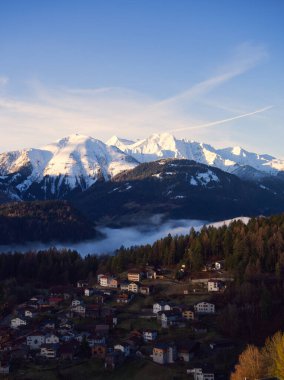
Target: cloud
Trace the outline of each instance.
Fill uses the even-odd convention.
[[[189,127],[187,127],[176,129],[171,130],[170,132],[175,132],[188,130],[201,129],[210,127],[226,123],[239,119],[247,117],[260,113],[270,110],[274,106],[268,106],[263,108],[252,112],[240,115],[233,117],[220,120],[207,123]]]
[[[0,149],[5,150],[14,148],[45,145],[46,143],[73,133],[80,133],[89,135],[102,140],[106,140],[114,134],[133,139],[142,138],[153,133],[173,130],[178,131],[190,129],[195,130],[194,139],[203,139],[202,128],[197,129],[196,126],[209,124],[208,120],[215,118],[222,121],[230,118],[233,113],[227,112],[223,103],[223,109],[213,106],[206,106],[206,112],[203,104],[205,96],[231,80],[245,73],[267,58],[267,51],[262,47],[247,43],[236,48],[225,64],[216,69],[214,75],[178,94],[163,100],[124,88],[115,88],[111,87],[90,89],[56,87],[50,88],[37,81],[29,82],[28,92],[29,96],[24,97],[9,94],[5,89],[5,95],[0,93],[0,129],[5,129],[5,141],[0,141]],[[245,107],[237,106],[241,114],[249,113]],[[209,141],[214,144],[217,134]],[[3,77],[3,84],[7,84],[6,78]],[[228,135],[225,140],[230,140]],[[208,142],[209,137],[205,136]]]
[[[157,106],[163,106],[182,101],[187,101],[194,99],[211,91],[228,81],[245,73],[253,68],[265,59],[268,58],[268,53],[263,46],[255,45],[248,43],[243,43],[236,48],[226,64],[221,66],[218,71],[219,73],[193,86],[189,89],[183,92],[158,103]]]

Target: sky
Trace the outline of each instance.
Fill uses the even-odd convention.
[[[113,135],[131,139],[145,138],[153,133],[171,132],[177,137],[209,143],[216,147],[241,146],[249,150],[261,153],[268,153],[284,159],[284,69],[284,2],[280,0],[58,0],[43,1],[32,0],[0,1],[0,152],[27,147],[39,147],[55,140],[74,133],[82,133],[105,141]]]

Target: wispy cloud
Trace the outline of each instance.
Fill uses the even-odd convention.
[[[181,131],[199,129],[208,128],[214,126],[223,124],[239,119],[244,118],[255,115],[259,113],[262,113],[271,109],[274,106],[269,106],[262,108],[252,112],[236,116],[229,118],[224,119],[211,122],[203,124],[201,124],[189,127],[180,128],[171,130],[170,132],[177,132]]]
[[[224,84],[245,73],[267,58],[268,54],[263,47],[247,43],[237,47],[225,63],[215,70],[215,74],[180,93],[162,100],[124,88],[114,88],[110,87],[90,89],[72,88],[50,88],[37,81],[29,82],[29,95],[32,91],[33,96],[23,97],[12,95],[6,90],[10,86],[5,86],[5,92],[0,92],[0,129],[5,129],[5,145],[0,143],[0,150],[23,146],[40,146],[50,141],[75,132],[86,134],[104,140],[108,139],[112,134],[116,134],[131,138],[142,138],[155,132],[195,130],[194,139],[203,138],[202,129],[243,117],[251,115],[246,106],[236,106],[241,115],[235,117],[223,103],[219,109],[214,96],[215,105],[208,107],[205,113],[202,107],[205,97]],[[0,77],[0,84],[7,84],[8,78]],[[215,143],[217,133],[211,142]],[[207,121],[214,118],[220,121]],[[222,137],[228,140],[229,136]],[[254,113],[260,113],[259,109]],[[199,107],[195,107],[197,102]]]

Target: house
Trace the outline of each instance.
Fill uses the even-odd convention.
[[[221,261],[216,261],[214,265],[215,270],[220,270],[224,268],[225,261],[223,260],[219,260]]]
[[[119,281],[118,280],[114,278],[110,278],[108,283],[110,288],[118,288],[119,284]]]
[[[130,345],[126,343],[122,343],[114,345],[114,350],[118,350],[122,352],[125,357],[128,357],[130,354]]]
[[[177,349],[177,354],[178,358],[184,362],[188,362],[194,357],[195,353],[199,350],[200,346],[201,345],[197,342],[193,341],[185,341],[183,342],[179,341]]]
[[[128,291],[134,293],[138,293],[139,291],[139,284],[135,283],[136,282],[131,282],[128,286]]]
[[[181,314],[179,311],[167,310],[158,313],[157,318],[158,319],[160,320],[163,328],[166,328],[174,322],[177,322],[180,318],[181,320]]]
[[[207,302],[201,302],[195,305],[194,304],[194,309],[197,313],[202,314],[214,314],[215,312],[215,305]]]
[[[118,350],[108,353],[105,357],[105,368],[108,369],[113,369],[122,364],[125,358],[122,352]]]
[[[57,357],[59,349],[59,344],[45,344],[41,346],[41,348],[40,355],[43,357],[47,359],[53,359]]]
[[[173,363],[176,361],[177,357],[177,352],[175,344],[171,343],[158,343],[154,345],[153,350],[152,357],[154,362],[163,365]]]
[[[147,279],[156,279],[157,273],[155,270],[150,268],[150,269],[147,270],[146,275]]]
[[[12,318],[10,324],[11,328],[15,329],[23,326],[26,326],[28,323],[27,319],[23,317],[15,317],[17,318]]]
[[[153,314],[158,314],[158,312],[163,311],[171,310],[172,308],[172,306],[164,301],[159,301],[161,302],[157,302],[153,304]]]
[[[127,281],[123,281],[125,282],[121,282],[120,285],[120,290],[123,291],[128,291],[129,282]]]
[[[79,315],[84,317],[85,316],[86,308],[84,305],[80,304],[81,305],[78,305],[74,307],[72,307],[72,311]]]
[[[88,287],[88,281],[84,280],[79,280],[77,283],[77,288],[83,288]]]
[[[148,295],[151,293],[152,288],[151,286],[147,286],[143,285],[142,287],[141,285],[139,291],[141,294]]]
[[[45,335],[40,332],[33,332],[33,334],[27,336],[26,339],[26,343],[28,347],[32,350],[40,349],[40,348],[45,342]]]
[[[59,343],[59,337],[57,335],[50,333],[52,334],[49,334],[45,335],[45,343],[48,344],[55,344]]]
[[[187,320],[194,320],[195,318],[195,314],[194,309],[190,307],[185,307],[187,308],[183,308],[182,313],[182,317],[186,319]]]
[[[199,367],[201,368],[197,368],[189,369],[187,370],[187,374],[192,374],[194,380],[214,380],[214,373],[212,369],[213,368],[205,367],[203,368]]]
[[[56,325],[56,322],[53,320],[47,319],[43,321],[42,321],[41,325],[40,325],[42,329],[48,330],[49,329],[55,329]]]
[[[133,294],[122,293],[118,295],[116,299],[117,303],[124,303],[126,304],[130,302],[133,298]]]
[[[223,281],[219,280],[216,280],[212,279],[208,281],[208,292],[218,292],[222,291],[225,287],[225,283]]]
[[[137,271],[131,271],[133,272],[128,272],[128,276],[127,274],[128,281],[133,282],[140,282],[142,277],[141,273]]]
[[[143,333],[143,338],[144,342],[151,342],[157,339],[158,334],[156,330],[144,330]]]
[[[83,305],[83,301],[78,299],[74,299],[76,300],[72,300],[71,307],[75,307],[79,305]]]
[[[108,276],[102,275],[101,275],[98,280],[100,286],[104,287],[108,287],[109,284],[108,280]]]
[[[35,308],[29,307],[30,308],[25,308],[24,311],[24,316],[28,318],[35,318],[37,316],[37,312],[36,312]]]
[[[84,295],[87,297],[89,297],[93,295],[94,293],[94,289],[92,288],[86,288],[84,291]]]
[[[96,345],[95,343],[91,349],[93,359],[94,358],[105,359],[105,358],[107,354],[107,345],[104,343],[97,343]]]

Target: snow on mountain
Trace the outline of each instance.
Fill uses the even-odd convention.
[[[181,158],[194,160],[201,163],[213,166],[225,171],[248,177],[252,174],[251,168],[255,169],[253,173],[253,178],[261,177],[261,174],[275,175],[280,171],[284,170],[284,160],[280,160],[268,155],[261,155],[249,152],[239,147],[233,147],[221,149],[216,149],[210,145],[184,139],[178,139],[168,133],[154,134],[147,138],[133,143],[130,141],[124,142],[124,140],[116,137],[111,138],[106,144],[116,145],[120,149],[140,162],[149,162],[163,158]]]
[[[66,186],[71,189],[78,187],[83,189],[87,188],[93,184],[100,178],[107,180],[122,171],[134,168],[138,164],[135,160],[114,146],[109,146],[100,141],[90,137],[82,135],[75,134],[55,142],[40,149],[30,149],[0,154],[0,175],[3,177],[8,176],[13,183],[18,182],[16,186],[20,192],[26,191],[34,182],[39,183],[43,181],[42,187],[45,191],[47,186],[51,186],[50,192],[55,194],[62,185]]]

